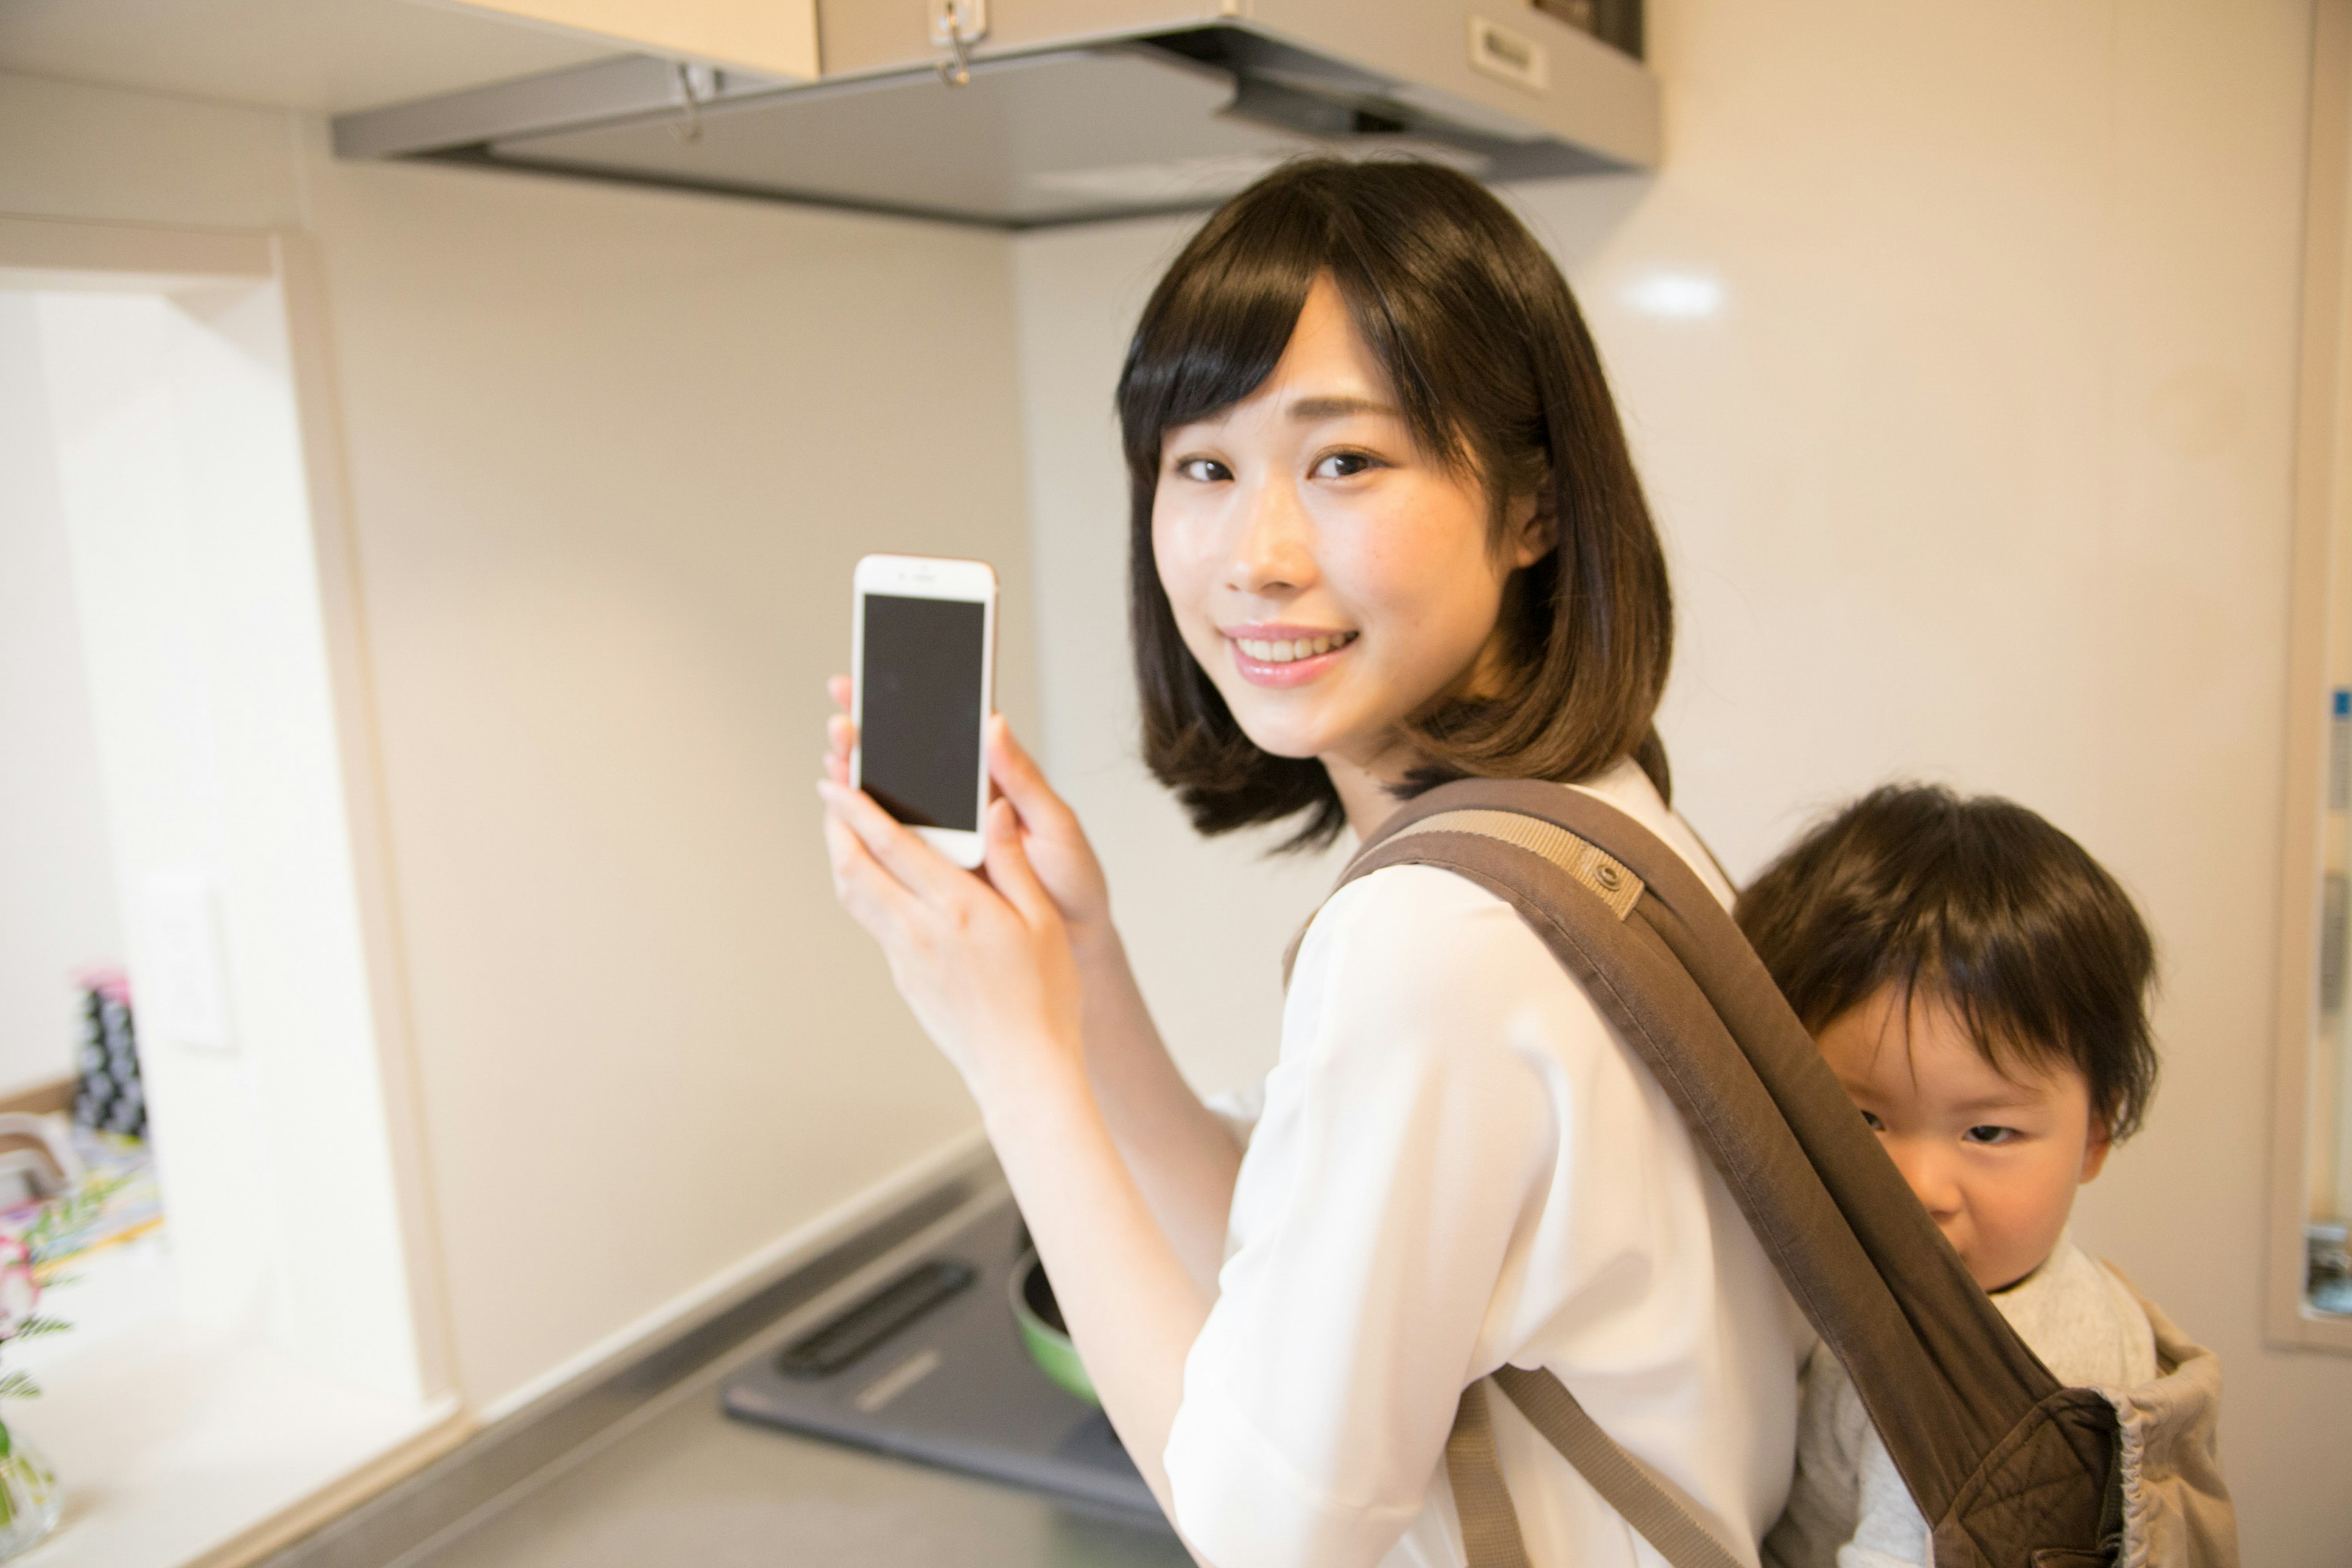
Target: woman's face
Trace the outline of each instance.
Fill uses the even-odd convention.
[[[1539,558],[1550,542],[1534,497],[1513,502],[1502,551],[1490,543],[1488,495],[1475,476],[1449,469],[1413,440],[1385,374],[1355,330],[1340,293],[1327,277],[1314,283],[1279,363],[1247,399],[1165,435],[1152,516],[1154,559],[1181,635],[1253,743],[1276,755],[1341,761],[1391,779],[1412,763],[1399,726],[1434,699],[1476,690],[1509,573]]]

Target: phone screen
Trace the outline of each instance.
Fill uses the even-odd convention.
[[[978,601],[918,598],[870,593],[864,596],[860,751],[860,783],[897,820],[915,826],[977,832],[986,606]]]

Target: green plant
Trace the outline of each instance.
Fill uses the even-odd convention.
[[[15,1237],[0,1235],[0,1345],[61,1331],[71,1326],[68,1321],[38,1311],[41,1297],[50,1289],[72,1280],[63,1270],[64,1262],[80,1249],[83,1239],[127,1180],[117,1173],[87,1176],[69,1193],[45,1204],[31,1225]],[[0,1398],[36,1396],[41,1392],[37,1383],[20,1369],[0,1370]],[[0,1461],[9,1457],[5,1423],[0,1423]]]

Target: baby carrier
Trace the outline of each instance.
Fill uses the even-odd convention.
[[[1340,884],[1393,864],[1438,866],[1478,883],[1511,904],[1656,1077],[1721,1174],[1788,1289],[1845,1368],[1933,1533],[1935,1568],[2235,1568],[2235,1523],[2211,1446],[2217,1363],[2157,1318],[2161,1377],[2143,1391],[2063,1388],[1968,1274],[1869,1131],[1728,914],[1675,852],[1627,816],[1585,793],[1538,781],[1463,780],[1429,791],[1398,811],[1348,867]],[[1528,1558],[1495,1452],[1486,1388],[1491,1382],[1674,1568],[1738,1568],[1741,1560],[1598,1426],[1549,1372],[1507,1366],[1465,1391],[1445,1455],[1471,1568],[1525,1568]]]

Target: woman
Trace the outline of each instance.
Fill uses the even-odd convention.
[[[836,718],[824,795],[837,894],[884,946],[899,989],[968,1081],[1104,1403],[1129,1450],[1196,1557],[1214,1566],[1461,1563],[1442,1454],[1462,1388],[1506,1362],[1552,1370],[1601,1424],[1746,1555],[1780,1510],[1789,1480],[1801,1329],[1757,1244],[1664,1095],[1579,988],[1499,899],[1439,868],[1394,866],[1350,884],[1319,911],[1297,955],[1279,1054],[1246,1143],[1185,1088],[1144,1011],[1082,830],[1002,724],[992,721],[985,880],[953,868],[845,784],[850,728]],[[1280,170],[1214,214],[1161,280],[1138,327],[1118,395],[1132,488],[1132,623],[1148,761],[1206,833],[1296,820],[1297,843],[1368,832],[1415,789],[1462,774],[1549,778],[1601,795],[1673,845],[1728,903],[1730,889],[1669,805],[1652,718],[1668,671],[1672,611],[1663,556],[1589,337],[1559,273],[1522,226],[1475,183],[1427,164],[1311,163]],[[1590,1568],[1650,1560],[1625,1525],[1504,1401],[1493,1401],[1500,1460],[1533,1562]]]

